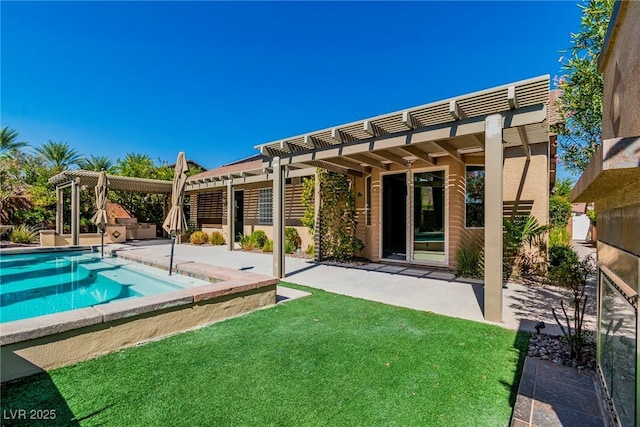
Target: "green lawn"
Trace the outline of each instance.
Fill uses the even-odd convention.
[[[135,348],[119,352],[2,387],[2,413],[12,409],[55,409],[57,418],[43,425],[167,426],[264,426],[374,425],[421,426],[508,426],[528,337],[498,327],[400,308],[309,289],[312,296]]]

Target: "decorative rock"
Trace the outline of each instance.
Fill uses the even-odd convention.
[[[532,333],[530,339],[529,347],[527,353],[529,357],[537,357],[543,360],[548,360],[554,363],[574,367],[580,370],[587,370],[594,371],[596,366],[595,344],[591,342],[585,343],[583,349],[583,360],[579,362],[570,358],[570,352],[564,343],[564,337],[560,336],[553,336],[545,334],[538,334]]]

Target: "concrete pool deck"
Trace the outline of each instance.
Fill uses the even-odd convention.
[[[456,279],[451,272],[444,270],[427,270],[423,268],[373,263],[360,266],[323,263],[287,256],[285,261],[286,275],[284,281],[345,295],[423,311],[487,323],[483,315],[483,283],[478,280]],[[567,293],[562,289],[546,286],[531,286],[509,283],[504,290],[503,322],[499,324],[507,329],[533,331],[536,323],[543,320],[546,325],[545,333],[560,335],[561,331],[554,320],[551,308],[560,308],[560,301]],[[232,269],[268,275],[272,275],[272,255],[238,250],[230,252],[223,246],[196,246],[188,244],[175,245],[175,263],[184,267],[190,263],[196,263],[221,266]],[[109,245],[107,250],[122,255],[135,253],[137,257],[157,260],[168,264],[170,244],[155,240],[152,245],[145,244]],[[583,256],[592,252],[591,248],[581,245],[576,246]],[[594,328],[595,317],[585,318],[586,328]]]

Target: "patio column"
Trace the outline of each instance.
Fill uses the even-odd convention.
[[[77,180],[74,179],[71,184],[71,229],[72,245],[79,245],[79,225],[80,219],[79,196],[79,186]]]
[[[285,206],[284,199],[284,186],[285,182],[284,173],[284,169],[281,164],[280,157],[274,157],[272,162],[273,170],[273,197],[272,201],[273,211],[273,272],[273,276],[279,278],[285,277],[285,257],[284,244],[285,238],[284,225],[284,210]]]
[[[63,234],[64,210],[64,189],[58,186],[56,188],[56,234]]]
[[[503,142],[502,118],[500,114],[489,115],[485,120],[485,199],[484,203],[485,217],[485,263],[484,286],[484,316],[487,321],[502,322],[503,301],[502,280],[503,268]]]
[[[235,232],[234,228],[235,224],[234,194],[233,186],[231,179],[227,183],[227,215],[228,237],[227,248],[230,252],[234,250],[235,236]]]

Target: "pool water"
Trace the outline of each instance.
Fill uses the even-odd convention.
[[[113,301],[175,291],[194,284],[195,280],[188,280],[184,283],[169,280],[157,275],[150,274],[144,266],[134,265],[115,258],[102,258],[98,255],[87,252],[52,252],[10,255],[1,255],[0,260],[0,323],[103,304]]]

